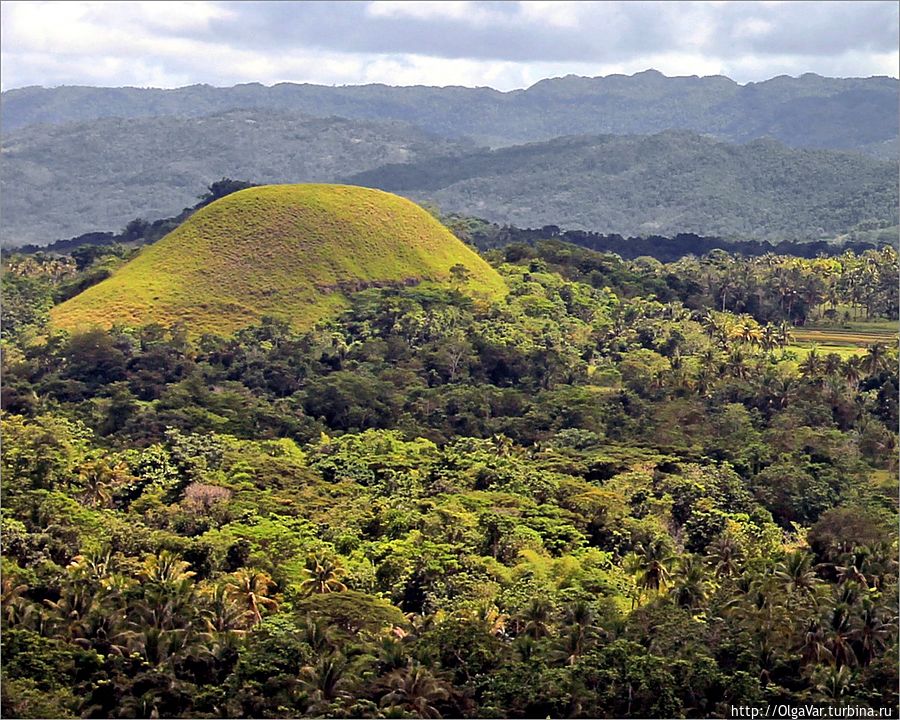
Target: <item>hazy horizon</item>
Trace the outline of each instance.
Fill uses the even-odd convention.
[[[256,82],[268,86],[285,83],[337,86],[383,84],[395,86],[490,87],[503,92],[529,87],[542,79],[573,75],[592,78],[636,73],[651,67],[670,77],[725,76],[742,85],[784,75],[797,77],[810,72],[825,77],[898,77],[900,9],[896,3],[877,0],[866,2],[390,2],[376,0],[368,2],[4,2],[1,7],[0,87],[3,91],[33,86],[144,87],[170,89],[200,84],[223,87]]]
[[[360,87],[376,85],[399,88],[416,87],[482,89],[488,89],[503,93],[515,92],[529,89],[542,82],[570,78],[597,80],[615,77],[632,77],[649,73],[657,73],[668,79],[700,78],[724,78],[740,86],[760,84],[781,78],[797,80],[809,75],[826,79],[844,80],[881,78],[899,80],[897,76],[885,75],[853,76],[828,76],[812,72],[805,72],[793,75],[782,74],[755,81],[740,82],[725,75],[718,74],[706,75],[669,75],[654,68],[648,68],[634,73],[613,73],[597,76],[570,74],[542,78],[527,86],[503,90],[487,85],[432,85],[423,83],[409,84],[398,84],[374,82],[330,84],[310,82],[284,81],[268,83],[250,81],[225,85],[200,82],[172,87],[127,85],[114,86],[106,85],[63,84],[50,86],[44,85],[30,85],[6,89],[2,92],[35,88],[51,90],[66,87],[84,87],[100,89],[178,90],[184,88],[205,86],[220,89],[254,85],[270,88],[282,85],[313,85],[325,87]]]

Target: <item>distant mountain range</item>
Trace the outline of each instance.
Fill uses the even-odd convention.
[[[484,88],[365,85],[337,87],[284,83],[269,87],[254,83],[225,88],[198,85],[171,90],[127,88],[65,87],[50,89],[31,87],[3,92],[0,122],[5,133],[34,124],[61,124],[109,117],[128,118],[168,116],[197,117],[237,109],[262,108],[359,119],[403,121],[446,137],[468,137],[483,145],[500,146],[575,134],[648,134],[670,129],[686,129],[739,143],[767,135],[793,147],[852,149],[875,152],[898,136],[898,80],[886,77],[839,79],[806,74],[798,78],[780,76],[763,82],[741,85],[725,77],[668,77],[650,70],[630,76],[620,75],[592,78],[572,76],[542,80],[528,89],[505,92]]]
[[[857,220],[889,225],[896,215],[896,165],[876,162],[876,158],[897,160],[899,82],[893,78],[837,79],[808,74],[740,85],[725,77],[668,77],[648,71],[631,76],[567,77],[544,80],[527,89],[501,93],[491,88],[281,85],[193,86],[174,90],[76,87],[14,89],[1,94],[2,152],[0,207],[3,244],[43,243],[93,230],[117,230],[136,216],[153,219],[174,214],[193,201],[208,183],[225,176],[261,183],[350,180],[394,188],[415,198],[431,198],[441,205],[523,225],[538,221],[608,232],[725,232],[736,237],[812,237],[852,228]],[[764,137],[779,141],[728,150],[721,142],[750,143]],[[789,148],[837,150],[843,153],[803,154]],[[657,135],[670,130],[688,131],[679,136]],[[629,136],[620,144],[609,136]]]

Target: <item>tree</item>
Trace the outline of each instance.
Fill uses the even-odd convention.
[[[634,548],[632,570],[637,576],[637,586],[642,591],[652,591],[658,593],[665,589],[670,580],[672,566],[677,562],[667,538],[655,537],[639,543]]]
[[[706,598],[707,590],[706,571],[700,557],[693,555],[688,555],[682,558],[679,568],[675,575],[671,593],[675,601],[680,607],[692,609],[700,607]]]
[[[782,584],[788,594],[808,597],[813,595],[819,581],[812,567],[813,558],[811,554],[801,551],[797,551],[787,556],[787,558],[776,567],[775,574]]]
[[[340,580],[344,573],[343,568],[334,557],[322,552],[314,552],[307,556],[305,567],[307,578],[301,585],[301,592],[307,595],[346,591],[346,586]]]
[[[277,610],[278,602],[269,595],[275,584],[267,574],[255,569],[245,567],[240,569],[226,579],[226,593],[244,612],[249,617],[252,624],[261,624],[263,610]]]
[[[413,662],[406,668],[392,672],[385,682],[390,691],[380,701],[381,707],[399,707],[421,718],[438,718],[442,717],[436,705],[450,697],[449,685],[438,679],[428,670],[417,663]]]

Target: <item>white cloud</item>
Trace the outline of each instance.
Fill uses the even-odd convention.
[[[412,18],[418,20],[447,20],[460,21],[472,24],[479,24],[498,20],[497,14],[486,9],[473,2],[466,0],[443,0],[439,2],[435,2],[420,0],[374,0],[366,5],[366,13],[372,17],[385,18]]]
[[[572,73],[591,76],[635,72],[653,67],[668,75],[726,74],[739,82],[758,81],[775,75],[811,72],[838,76],[897,75],[897,8],[893,2],[757,3],[556,2],[486,3],[471,1],[338,3],[98,2],[10,2],[0,4],[2,42],[0,84],[5,89],[32,84],[128,85],[170,87],[201,82],[220,85],[254,81],[270,84],[278,82],[487,85],[503,90],[527,86],[545,77]]]
[[[535,23],[545,23],[555,27],[566,28],[575,28],[579,26],[584,9],[587,3],[564,0],[534,0],[530,2],[518,2],[518,16],[526,22]]]

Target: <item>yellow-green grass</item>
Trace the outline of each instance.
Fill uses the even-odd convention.
[[[898,326],[896,322],[883,320],[857,321],[840,326],[810,325],[793,329],[794,343],[789,347],[804,357],[814,346],[821,355],[835,353],[843,358],[863,354],[868,346],[877,343],[896,345],[898,341]]]
[[[814,348],[821,357],[830,354],[837,354],[844,360],[852,356],[860,356],[866,353],[865,347],[861,347],[842,345],[832,345],[812,343],[810,344],[795,344],[787,345],[787,350],[796,352],[798,360],[803,360]]]
[[[306,184],[255,187],[229,195],[203,208],[177,229],[146,249],[107,279],[51,310],[53,326],[73,330],[96,326],[159,324],[169,326],[182,322],[193,337],[208,331],[226,335],[267,315],[285,319],[300,330],[348,306],[347,294],[372,285],[447,283],[478,299],[493,300],[507,292],[503,280],[489,265],[422,208],[408,200],[383,191],[344,185]],[[469,271],[465,278],[453,277],[450,270],[459,263]]]

